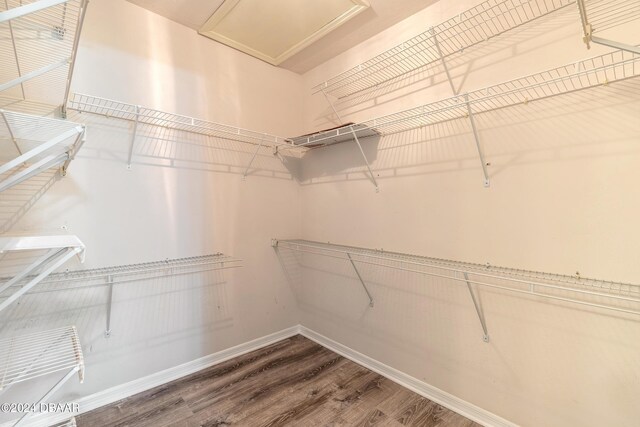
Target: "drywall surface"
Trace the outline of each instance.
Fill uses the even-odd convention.
[[[345,143],[309,152],[303,160],[302,205],[302,238],[494,265],[636,283],[640,282],[640,231],[636,219],[640,213],[640,192],[635,184],[640,178],[640,83],[637,79],[529,104],[475,116],[482,147],[485,153],[492,185],[486,189],[469,122],[462,120],[362,142],[381,189],[376,193],[355,143]],[[482,330],[466,287],[461,283],[367,265],[358,266],[376,302],[372,309],[349,262],[305,254],[298,259],[304,266],[294,273],[302,325],[522,426],[635,426],[640,415],[635,396],[640,395],[640,319],[601,310],[484,290],[479,292],[491,342],[482,342]],[[588,52],[581,40],[575,4],[562,11],[469,50],[449,64],[455,88],[461,93],[608,52],[595,46]],[[336,126],[336,119],[322,95],[311,95],[311,87],[478,3],[443,0],[306,74],[306,124],[310,130]],[[451,89],[441,66],[433,73],[423,73],[379,89],[371,95],[335,101],[344,122],[369,119],[451,96]],[[610,36],[637,43],[629,27]],[[292,270],[298,260],[282,251]]]
[[[269,148],[261,149],[245,181],[241,177],[257,147],[139,125],[131,170],[127,170],[126,161],[133,128],[132,122],[71,111],[68,119],[87,124],[87,141],[63,179],[44,175],[2,195],[22,206],[34,200],[26,215],[19,209],[3,219],[10,222],[12,232],[69,232],[77,235],[87,246],[85,264],[69,263],[70,270],[155,261],[221,252],[243,259],[244,268],[134,282],[114,286],[111,337],[104,338],[108,288],[102,287],[29,295],[0,314],[2,336],[75,324],[78,328],[85,356],[86,378],[82,386],[73,378],[53,399],[63,402],[100,391],[297,324],[298,318],[293,294],[269,244],[273,235],[299,235],[299,186]],[[91,0],[81,41],[72,90],[278,135],[301,133],[300,77],[199,36],[195,32],[122,0]],[[11,401],[33,401],[57,380],[53,376],[30,382],[11,389]],[[47,107],[17,103],[9,107],[47,114]]]

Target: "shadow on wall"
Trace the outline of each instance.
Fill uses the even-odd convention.
[[[640,152],[640,147],[635,143],[640,137],[640,121],[636,120],[640,112],[640,77],[610,84],[474,115],[490,178],[497,177],[508,169],[530,164],[549,162],[564,162],[578,159],[626,155]],[[477,170],[479,186],[482,179],[481,167],[469,120],[462,118],[403,132],[385,135],[373,145],[367,147],[367,157],[377,159],[372,166],[375,174],[383,179],[399,176],[416,176],[473,170]],[[340,167],[348,167],[349,162],[358,160],[355,143],[350,142],[334,147],[328,147],[318,154],[313,154],[314,162],[307,162],[307,156],[303,160],[302,185],[368,179],[368,175],[361,170],[357,173],[340,171]]]

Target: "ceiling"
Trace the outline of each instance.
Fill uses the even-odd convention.
[[[363,10],[354,17],[320,38],[314,41],[281,62],[279,66],[298,73],[304,73],[380,32],[432,4],[438,0],[369,0],[370,7]],[[226,0],[127,0],[130,2],[198,31],[199,31],[216,11]],[[309,0],[297,0],[303,2]],[[262,58],[270,62],[268,58]],[[236,32],[236,36],[241,35]]]

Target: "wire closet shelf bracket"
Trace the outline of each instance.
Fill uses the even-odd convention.
[[[483,330],[483,341],[488,342],[489,336],[483,313],[478,304],[477,296],[478,288],[492,288],[520,295],[531,296],[634,315],[640,315],[640,285],[608,281],[572,276],[477,264],[380,250],[303,240],[281,240],[273,239],[272,246],[277,249],[283,248],[302,253],[339,259],[351,264],[373,307],[373,298],[357,265],[376,266],[446,279],[466,285]]]
[[[583,40],[589,50],[591,43],[594,43],[638,54],[640,54],[640,48],[639,46],[621,42],[607,38],[600,37],[600,34],[608,30],[628,24],[640,17],[640,2],[635,0],[577,0],[577,3],[583,35]]]

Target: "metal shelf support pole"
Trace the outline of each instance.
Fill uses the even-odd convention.
[[[257,155],[259,151],[263,145],[265,141],[265,140],[264,136],[260,141],[260,142],[253,154],[253,155],[243,174],[243,180],[245,179],[251,166]]]
[[[347,253],[347,256],[359,280],[369,299],[369,305],[370,307],[374,307],[374,302],[372,297],[363,279],[352,258],[350,253]]]
[[[480,308],[472,288],[469,280],[467,272],[464,272],[463,274],[472,300],[479,319],[483,330],[483,342],[489,342],[489,337],[485,320],[484,315]]]
[[[75,366],[44,395],[35,405],[38,406],[46,401],[56,392],[74,375],[80,370],[79,366]],[[27,411],[12,427],[17,427],[24,424],[28,417],[29,417],[33,414]]]
[[[109,338],[111,334],[111,318],[112,310],[113,288],[114,283],[112,274],[107,277],[107,282],[109,286],[107,304],[106,321],[105,338]]]
[[[468,94],[465,94],[465,100],[467,108],[468,114],[474,137],[475,142],[480,159],[483,173],[484,177],[484,187],[490,187],[490,182],[488,174],[487,167],[484,157],[482,149],[480,143],[479,137],[475,123],[472,109],[469,100]]]
[[[434,28],[431,26],[430,32],[432,35],[433,40],[445,71],[448,81],[452,90],[453,95],[459,95],[454,85],[444,56],[441,50],[437,35]]]
[[[127,165],[127,169],[131,170],[132,164],[132,159],[134,147],[135,142],[136,138],[140,112],[140,106],[136,105],[135,109],[136,113],[135,117],[130,145],[128,153]]]
[[[81,32],[85,17],[88,4],[88,0],[82,0],[80,16],[77,23],[72,50],[72,56],[70,60],[69,71],[66,83],[64,96],[61,111],[62,118],[67,119],[67,104],[69,99],[71,82],[72,81],[75,65]]]
[[[366,156],[359,140],[353,126],[350,126],[350,130],[365,162],[369,173],[373,183],[375,187],[376,192],[379,192],[379,187],[374,175],[372,171],[368,160]],[[322,92],[325,98],[329,104],[337,118],[339,122],[343,122],[341,118],[335,107],[327,95],[325,90],[323,88]]]

